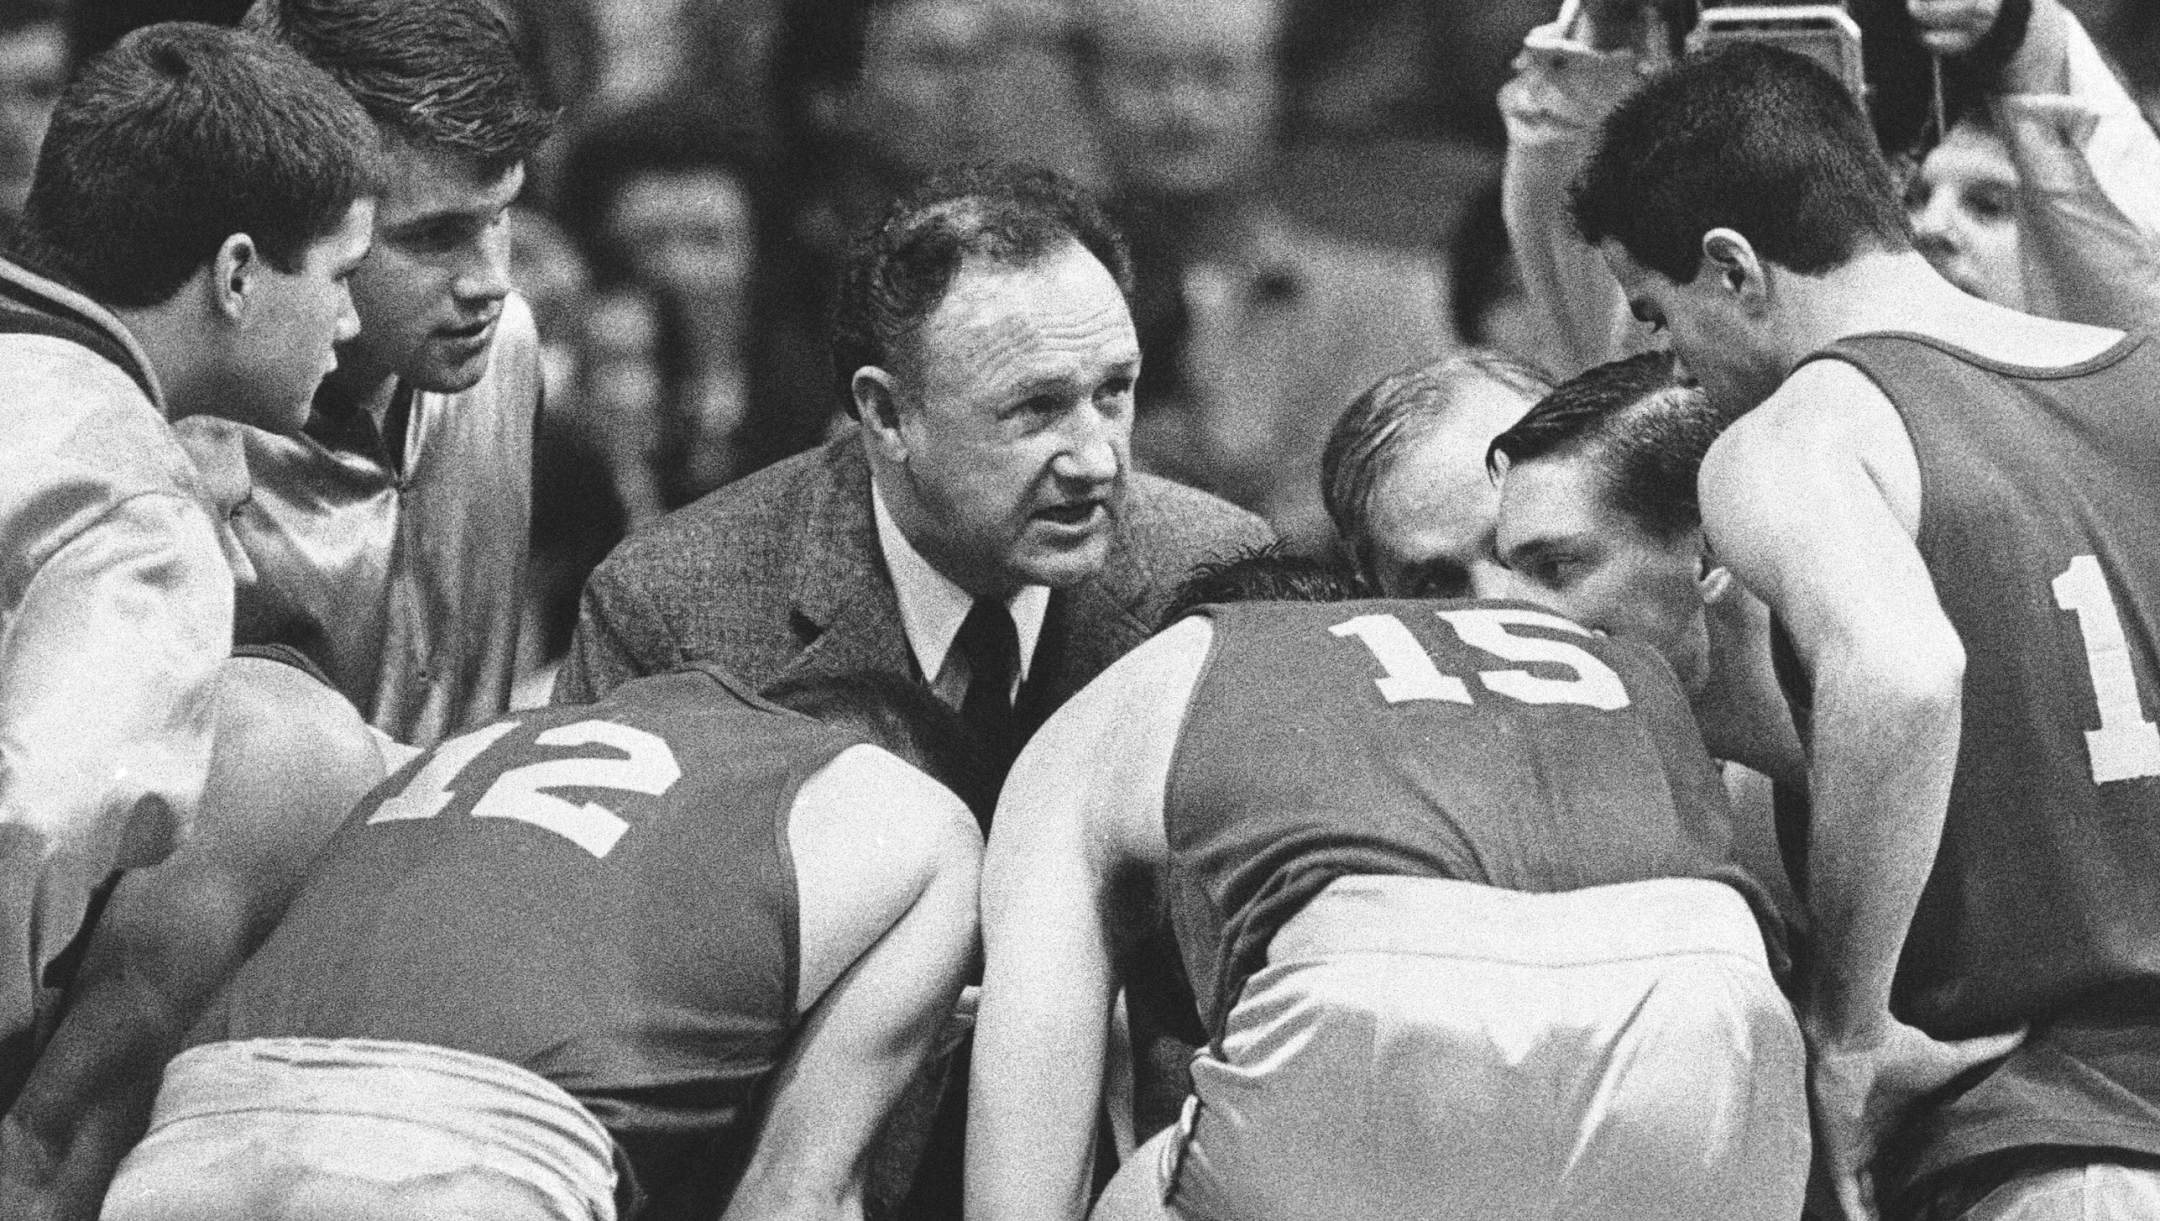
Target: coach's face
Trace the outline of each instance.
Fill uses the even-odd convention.
[[[1008,267],[969,258],[945,295],[889,369],[865,368],[856,374],[855,391],[881,489],[896,523],[929,563],[976,595],[1004,595],[1026,584],[1066,587],[1099,571],[1107,556],[1124,494],[1139,346],[1125,300],[1107,268],[1077,243],[1070,243],[1030,267]]]
[[[1499,492],[1484,463],[1491,440],[1521,418],[1533,400],[1496,381],[1482,380],[1463,391],[1444,423],[1400,442],[1375,482],[1366,505],[1366,553],[1373,579],[1387,596],[1405,598],[1456,598],[1502,595],[1508,576],[1498,561],[1494,543]]]

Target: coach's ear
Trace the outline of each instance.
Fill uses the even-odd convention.
[[[1768,285],[1763,264],[1747,239],[1733,229],[1721,227],[1707,231],[1702,240],[1702,266],[1698,273],[1698,280],[1705,271],[1715,276],[1718,286],[1735,298],[1750,315],[1761,315],[1768,307]]]
[[[908,444],[900,429],[902,391],[893,374],[878,366],[864,366],[855,372],[850,387],[856,415],[865,433],[865,442],[894,463],[906,462],[908,455]]]

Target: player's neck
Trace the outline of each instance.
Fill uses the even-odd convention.
[[[2120,338],[2120,333],[2021,313],[1971,296],[1944,279],[1916,252],[1866,254],[1823,276],[1804,278],[1793,293],[1794,332],[1807,340],[1795,353],[1800,357],[1847,336],[1888,331],[1919,333],[2007,364],[2049,367],[2078,363],[2102,352]]]
[[[335,412],[366,412],[380,430],[395,395],[398,379],[392,371],[377,364],[355,350],[348,348],[339,352],[339,366],[326,378],[316,394],[317,404]]]

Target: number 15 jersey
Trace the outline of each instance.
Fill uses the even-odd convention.
[[[1212,649],[1189,702],[1165,795],[1173,922],[1209,1033],[1215,1036],[1277,929],[1334,879],[1359,873],[1438,877],[1527,892],[1551,892],[1659,878],[1708,878],[1733,885],[1756,911],[1772,962],[1783,969],[1783,939],[1761,885],[1740,865],[1723,784],[1669,667],[1647,649],[1597,636],[1561,617],[1512,602],[1261,603],[1204,609],[1215,627]]]
[[[596,1116],[621,1147],[637,1193],[664,1191],[705,1148],[748,1151],[754,1093],[778,1061],[794,1024],[800,926],[787,820],[799,787],[859,738],[746,696],[718,673],[693,669],[628,683],[599,704],[534,710],[446,741],[380,786],[335,833],[276,932],[237,974],[224,1001],[196,1031],[195,1042],[283,1036],[388,1039],[457,1048],[519,1065],[562,1087]]]

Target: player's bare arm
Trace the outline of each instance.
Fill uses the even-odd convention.
[[[220,987],[273,928],[318,849],[355,801],[383,776],[366,727],[342,697],[295,668],[269,661],[239,658],[224,665],[216,737],[201,814],[190,840],[164,864],[131,872],[119,883],[97,926],[59,1026],[0,1128],[0,1215],[19,1221],[89,1221],[123,1155],[144,1133],[161,1072]]]
[[[870,1146],[902,1092],[927,1060],[977,955],[976,907],[981,841],[973,819],[959,797],[877,746],[859,745],[842,753],[802,787],[790,811],[789,836],[797,880],[800,960],[796,1007],[804,1022],[789,1060],[782,1066],[751,1161],[725,1215],[730,1221],[764,1218],[860,1218]]]
[[[1813,712],[1809,773],[1813,806],[1807,902],[1817,945],[1814,973],[1803,985],[1800,1015],[1816,1058],[1813,1091],[1824,1154],[1847,1212],[1866,1217],[1874,1193],[1861,1186],[1876,1144],[1903,1106],[1972,1062],[2008,1051],[2015,1038],[1942,1045],[1890,1014],[1890,983],[1939,844],[1959,742],[1964,653],[1913,542],[1920,510],[1919,465],[1893,406],[1867,378],[1849,365],[1824,360],[1801,368],[1768,402],[1733,426],[1711,451],[1700,476],[1704,524],[1718,552],[1789,628],[1811,681]]]
[[[1109,1018],[1116,989],[1113,963],[1117,931],[1111,909],[1130,873],[1158,871],[1168,854],[1163,828],[1164,787],[1180,723],[1214,633],[1205,620],[1187,619],[1120,660],[1056,714],[1023,752],[1005,787],[985,863],[983,906],[986,972],[974,1054],[967,1155],[967,1209],[971,1221],[1078,1221],[1087,1211],[1094,1135],[1103,1080]]]

